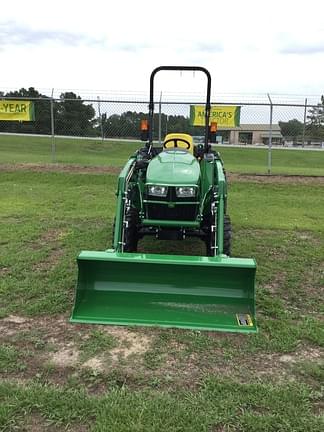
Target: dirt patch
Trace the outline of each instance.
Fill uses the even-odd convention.
[[[283,363],[295,363],[301,361],[319,361],[324,360],[324,350],[313,348],[309,348],[307,349],[303,349],[291,354],[285,354],[279,357],[279,361]]]
[[[202,378],[207,374],[232,378],[240,382],[253,382],[257,379],[268,379],[280,382],[299,379],[295,368],[304,361],[318,363],[324,359],[324,350],[318,347],[301,346],[297,351],[289,353],[259,353],[246,357],[239,347],[242,343],[242,337],[211,333],[211,339],[217,337],[230,340],[232,350],[211,344],[211,349],[204,350],[170,338],[160,346],[156,329],[118,327],[101,325],[97,326],[70,324],[66,316],[28,318],[12,315],[0,320],[0,343],[10,344],[22,354],[19,360],[23,368],[9,373],[10,379],[35,379],[35,376],[44,382],[64,385],[69,382],[74,382],[78,386],[85,386],[87,390],[96,393],[104,393],[112,386],[126,385],[136,388],[156,387],[166,389],[186,388],[191,389],[199,387]],[[118,346],[92,354],[90,358],[82,359],[83,353],[80,347],[95,329],[115,337]]]
[[[0,277],[2,277],[6,276],[10,274],[10,269],[7,267],[1,267],[0,270]]]
[[[273,294],[278,294],[278,292],[281,292],[281,287],[285,282],[287,274],[281,272],[277,272],[277,273],[273,275],[273,278],[270,283],[266,284],[263,285],[263,288],[269,292]]]
[[[292,371],[292,366],[297,363],[306,361],[321,362],[324,358],[324,350],[312,347],[306,348],[304,347],[294,352],[285,354],[274,353],[272,354],[260,354],[254,358],[250,358],[248,367],[246,369],[246,376],[249,380],[252,377],[256,377],[268,376],[276,379],[276,381],[295,380],[296,378]]]
[[[20,170],[34,172],[60,172],[86,174],[101,174],[105,173],[112,174],[119,174],[121,167],[107,166],[87,166],[75,164],[55,164],[27,163],[19,163],[15,164],[0,164],[0,171],[12,172]],[[228,177],[230,181],[265,183],[281,183],[310,184],[324,184],[324,176],[280,175],[274,175],[246,174],[228,173]]]
[[[324,262],[321,262],[318,266],[311,269],[306,273],[305,271],[304,286],[307,287],[307,292],[316,298],[318,298],[319,302],[323,302],[322,301],[324,294],[324,285],[320,282],[323,277],[324,277]]]
[[[50,363],[52,363],[57,366],[62,367],[71,367],[75,366],[78,362],[79,358],[79,351],[76,349],[72,347],[67,348],[63,346],[63,348],[52,354],[52,355],[49,359]]]
[[[41,247],[49,244],[49,243],[53,244],[53,250],[57,244],[57,242],[64,238],[68,233],[68,230],[65,230],[56,228],[52,228],[40,234],[39,238],[38,238],[30,243],[30,245],[31,249],[36,250],[37,250]]]
[[[122,332],[115,330],[114,336],[118,338],[120,342],[120,346],[112,349],[110,353],[112,357],[112,361],[117,362],[121,359],[126,359],[131,356],[137,356],[145,354],[148,350],[151,344],[151,340],[148,336],[141,334],[128,331],[129,330],[122,329]]]
[[[242,174],[230,173],[228,176],[229,181],[248,182],[259,183],[266,184],[273,183],[288,184],[286,183],[295,184],[324,184],[324,176],[313,176],[291,175],[260,175]]]
[[[32,266],[32,271],[39,272],[46,271],[46,272],[55,267],[58,263],[60,259],[63,255],[63,250],[58,248],[56,249],[51,250],[50,254],[43,260],[39,261]]]
[[[50,242],[55,242],[65,237],[67,231],[65,230],[53,228],[54,229],[48,229],[50,230],[44,232],[41,236],[39,240],[42,244],[44,243],[46,244]]]
[[[2,322],[17,324],[24,324],[30,320],[28,318],[14,315],[10,315],[7,317],[3,318]]]
[[[98,357],[92,357],[84,363],[83,362],[82,367],[88,368],[94,370],[92,371],[100,372],[104,372],[105,370],[104,364],[104,360]]]
[[[24,420],[22,425],[20,425],[20,430],[23,432],[42,432],[46,430],[46,431],[53,432],[58,432],[56,431],[60,430],[52,425],[49,425],[44,418],[39,415],[35,413],[32,414],[25,419]]]
[[[296,234],[297,236],[300,240],[313,241],[313,237],[308,233],[298,232]]]
[[[19,163],[17,164],[0,164],[0,171],[11,172],[18,171],[18,170],[34,172],[62,172],[67,173],[90,174],[101,174],[105,173],[112,174],[118,174],[121,169],[120,167],[104,166],[88,166],[69,164],[49,164],[27,163]]]
[[[74,373],[75,367],[88,368],[100,373],[108,373],[120,366],[120,360],[143,355],[150,346],[151,338],[143,333],[141,329],[137,331],[131,331],[124,327],[98,326],[70,324],[67,316],[27,318],[13,315],[0,320],[0,341],[13,346],[21,352],[29,352],[31,355],[23,360],[28,366],[23,373],[23,376],[32,377],[38,374],[43,374],[45,370],[50,370],[52,366],[56,367],[56,372],[50,376],[51,380],[58,383],[64,383],[68,376]],[[82,362],[82,353],[78,346],[89,338],[94,329],[113,335],[119,345],[103,355],[99,354]],[[129,362],[124,363],[123,367],[128,368]],[[139,367],[142,361],[137,360]]]
[[[296,237],[297,241],[300,240],[307,242],[309,245],[310,243],[313,244],[315,246],[320,246],[322,245],[322,241],[318,234],[313,232],[307,231],[296,230],[294,233],[294,234]]]
[[[55,266],[59,261],[63,254],[63,250],[60,245],[61,240],[68,235],[69,232],[70,231],[56,228],[52,228],[42,233],[39,238],[35,240],[30,243],[30,248],[33,250],[38,250],[44,247],[49,246],[51,247],[46,257],[42,260],[35,262],[32,267],[32,271],[47,271]]]
[[[0,338],[1,340],[1,336],[6,338],[7,337],[15,335],[18,332],[23,328],[25,328],[25,325],[28,321],[28,319],[23,317],[13,315],[9,315],[9,316],[0,320]]]
[[[26,418],[20,426],[19,430],[22,432],[45,432],[43,431],[52,432],[58,432],[63,430],[67,432],[85,432],[89,430],[87,426],[83,425],[70,425],[65,427],[64,425],[56,426],[54,425],[38,414],[34,412]]]
[[[78,326],[71,325],[68,321],[68,317],[63,316],[30,318],[14,315],[10,315],[0,320],[0,339],[6,339],[6,335],[12,335],[16,334],[20,337],[17,340],[17,344],[21,347],[27,347],[29,343],[31,335],[41,339],[45,344],[49,344],[60,347],[65,346],[72,342],[75,337],[80,335],[78,330]]]

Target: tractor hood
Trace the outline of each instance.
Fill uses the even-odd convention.
[[[176,185],[189,185],[198,184],[200,173],[200,166],[197,160],[192,154],[184,150],[177,150],[173,149],[171,150],[163,151],[150,162],[147,171],[147,183],[153,184]]]

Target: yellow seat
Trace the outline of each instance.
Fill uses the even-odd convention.
[[[164,140],[163,147],[164,150],[167,150],[175,148],[185,149],[186,150],[193,154],[193,139],[191,135],[183,133],[169,133],[171,134],[167,134]]]

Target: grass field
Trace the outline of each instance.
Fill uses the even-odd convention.
[[[68,164],[97,165],[122,166],[130,155],[142,144],[138,143],[119,142],[88,140],[64,139],[56,138],[56,162]],[[52,143],[51,138],[0,135],[0,163],[52,163],[51,149]],[[324,176],[324,151],[305,151],[274,149],[272,153],[272,172],[276,174],[309,175]],[[239,173],[267,173],[267,160],[268,156],[266,148],[259,149],[218,147],[228,171]]]
[[[28,167],[13,171],[8,166],[0,172],[0,315],[0,431],[7,431],[155,431],[181,431],[318,432],[323,430],[324,331],[323,327],[324,243],[323,179],[257,179],[234,176],[230,184],[230,212],[234,226],[233,256],[255,257],[258,263],[257,280],[257,315],[260,333],[250,336],[168,329],[75,325],[68,324],[77,273],[75,259],[81,249],[102,250],[111,244],[111,228],[114,212],[116,175],[69,172],[28,171]],[[140,250],[155,252],[163,250],[199,254],[202,250],[200,241],[185,241],[175,245],[141,240]],[[18,159],[1,148],[7,162],[46,162],[37,146]],[[99,151],[83,153],[79,163],[103,163]],[[112,146],[109,162],[118,165],[121,160],[116,149]]]

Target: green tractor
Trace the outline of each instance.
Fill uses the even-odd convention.
[[[210,123],[210,104],[211,78],[208,71],[201,67],[187,67],[161,66],[152,71],[150,82],[149,119],[141,122],[142,138],[147,144],[134,153],[126,163],[118,178],[116,214],[113,237],[113,248],[102,252],[82,251],[78,258],[79,274],[75,302],[71,322],[125,325],[144,325],[239,332],[256,332],[254,287],[256,266],[254,259],[230,257],[231,247],[231,223],[227,211],[227,183],[222,161],[218,153],[211,150],[210,142],[215,142],[215,125]],[[170,134],[165,137],[162,147],[153,146],[154,86],[154,76],[161,70],[186,70],[204,72],[207,78],[207,92],[205,110],[205,139],[203,145],[194,146],[192,136],[182,133]],[[148,235],[165,240],[181,240],[187,237],[199,237],[206,245],[206,256],[194,256],[138,253],[137,249],[138,241]]]

